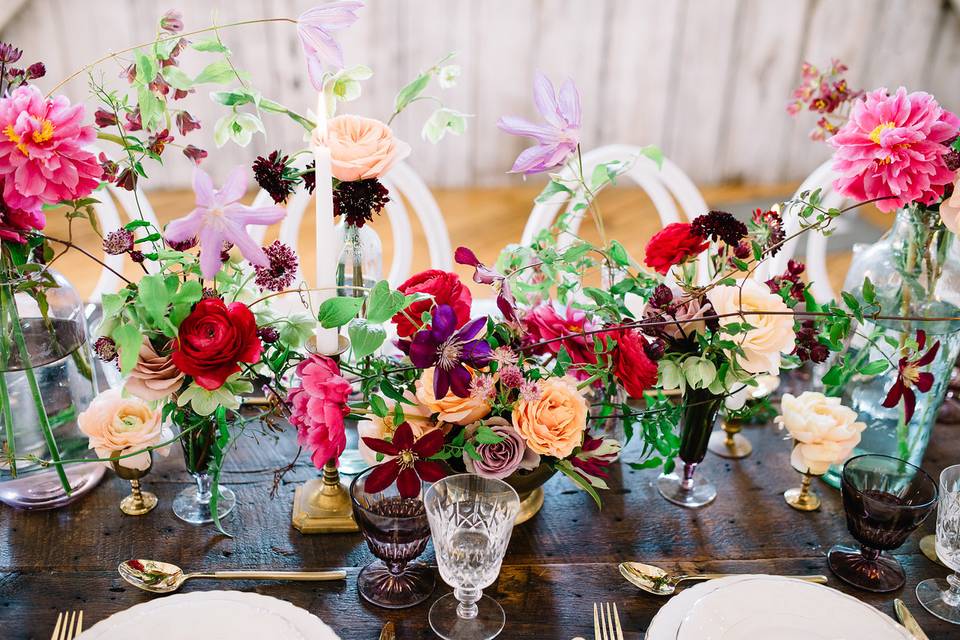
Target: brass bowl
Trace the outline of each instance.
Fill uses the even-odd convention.
[[[541,463],[537,468],[529,471],[517,471],[503,480],[516,490],[521,501],[519,513],[515,521],[515,525],[521,524],[531,519],[542,508],[544,501],[544,492],[542,487],[556,472],[548,463]]]

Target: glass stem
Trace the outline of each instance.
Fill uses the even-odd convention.
[[[197,486],[197,501],[201,504],[207,504],[210,502],[212,495],[212,478],[207,472],[200,472],[193,475]]]
[[[951,607],[956,607],[960,606],[960,572],[946,576],[947,581],[950,586],[948,590],[944,591],[942,595],[942,601]]]
[[[867,546],[861,545],[861,552],[864,558],[869,561],[873,562],[877,561],[881,554],[881,551]]]
[[[7,386],[6,375],[9,365],[10,353],[8,339],[6,304],[2,304],[0,308],[0,407],[6,435],[6,445],[10,455],[9,461],[11,475],[14,479],[17,475],[16,458],[16,443],[9,391]]]
[[[457,608],[458,616],[463,619],[474,619],[478,614],[478,608],[476,604],[482,596],[482,590],[475,588],[467,588],[457,587],[454,591],[454,595],[460,603]]]
[[[683,477],[681,483],[681,488],[685,491],[692,491],[694,487],[694,475],[697,465],[696,463],[685,463],[683,469]]]

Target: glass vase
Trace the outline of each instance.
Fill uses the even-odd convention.
[[[952,370],[960,351],[960,322],[873,321],[867,320],[859,325],[841,355],[857,368],[869,362],[882,361],[900,362],[901,350],[907,339],[915,339],[920,328],[926,333],[926,346],[921,355],[939,340],[940,346],[933,361],[924,369],[934,375],[933,386],[926,393],[914,388],[916,405],[912,420],[906,422],[903,400],[892,409],[881,406],[898,375],[896,366],[876,375],[865,375],[854,372],[839,380],[827,380],[824,384],[826,394],[841,396],[845,405],[851,407],[867,425],[860,444],[851,455],[870,453],[892,456],[919,466],[926,450],[932,429],[948,389]],[[948,317],[960,315],[960,249],[954,235],[941,224],[938,212],[918,205],[912,205],[898,211],[892,227],[876,244],[857,250],[844,284],[844,290],[851,292],[864,308],[876,309],[878,304],[883,315],[922,317]],[[875,306],[864,302],[862,287],[865,278],[869,278],[876,292]],[[823,477],[830,485],[839,487],[840,465],[836,465]]]
[[[664,498],[673,503],[686,508],[698,508],[708,505],[716,498],[717,492],[716,487],[701,475],[695,476],[697,467],[705,457],[709,441],[723,398],[705,389],[689,389],[684,396],[684,408],[681,425],[681,439],[679,454],[683,466],[671,473],[661,475],[657,482],[658,491]]]
[[[78,429],[76,416],[86,408],[98,392],[81,300],[77,293],[59,273],[49,269],[23,276],[0,265],[0,445],[5,453],[0,460],[0,501],[20,509],[51,509],[74,502],[92,489],[102,477],[107,467],[97,462],[48,466],[48,462],[89,458],[88,440]]]
[[[173,500],[173,510],[176,516],[187,523],[198,525],[213,522],[212,500],[215,481],[210,468],[218,430],[215,420],[209,416],[199,416],[188,412],[175,419],[180,429],[180,444],[184,455],[185,465],[195,484],[181,491]],[[236,497],[233,491],[227,487],[218,484],[217,510],[220,520],[231,512],[236,503]]]
[[[342,220],[336,227],[339,244],[341,248],[336,273],[336,282],[339,296],[363,297],[366,292],[362,289],[354,287],[372,288],[375,283],[383,278],[383,259],[382,244],[378,235],[369,225],[357,226],[349,224]],[[356,445],[345,448],[339,459],[339,471],[346,475],[356,475],[368,467]],[[356,421],[348,421],[349,425],[356,427]]]

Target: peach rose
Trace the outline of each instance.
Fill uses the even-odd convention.
[[[942,201],[939,208],[939,213],[942,221],[949,231],[960,236],[960,173],[954,183],[954,189],[950,197]]]
[[[708,292],[707,296],[717,314],[721,316],[742,312],[772,311],[778,314],[749,313],[741,317],[736,315],[719,318],[720,325],[744,322],[755,327],[732,337],[743,348],[744,355],[736,357],[740,365],[748,373],[768,373],[774,375],[779,372],[782,355],[792,353],[795,343],[794,320],[789,308],[779,295],[772,293],[766,285],[753,279],[741,280],[742,286],[718,286]]]
[[[120,389],[110,389],[98,395],[77,418],[80,430],[89,437],[89,446],[102,458],[109,458],[118,453],[123,455],[141,451],[141,453],[119,460],[120,466],[143,471],[150,466],[150,453],[142,450],[169,438],[171,434],[161,426],[161,412],[150,408],[148,404],[138,398],[122,398]],[[161,455],[168,455],[169,446],[155,450]]]
[[[153,401],[165,399],[179,389],[184,377],[183,373],[174,365],[170,354],[160,355],[154,348],[148,338],[144,338],[138,357],[138,361],[129,375],[124,387],[126,392],[146,401]]]
[[[416,398],[421,405],[429,409],[431,413],[438,413],[438,420],[445,422],[460,425],[467,425],[476,422],[489,414],[491,407],[485,400],[470,397],[462,398],[449,391],[444,398],[437,400],[434,394],[434,368],[427,368],[416,382]]]
[[[865,423],[857,421],[857,412],[841,404],[840,398],[827,397],[820,393],[807,391],[796,397],[790,394],[784,394],[781,401],[781,414],[774,421],[788,431],[796,442],[791,456],[791,465],[799,471],[819,475],[825,473],[831,464],[838,464],[847,459],[860,441],[862,432],[866,427]]]
[[[393,416],[394,404],[388,404],[389,413],[384,419],[372,414],[368,420],[359,421],[358,430],[359,439],[358,448],[365,461],[371,465],[379,464],[376,458],[376,452],[372,451],[363,441],[364,436],[380,439],[391,437],[399,424],[394,424]],[[436,428],[445,428],[444,423],[438,423],[430,418],[433,411],[416,404],[410,405],[404,404],[403,408],[406,422],[411,426],[415,440]],[[417,401],[409,394],[405,394],[406,398],[414,403]]]
[[[577,446],[581,445],[588,415],[588,403],[578,389],[576,380],[569,377],[549,378],[539,383],[539,396],[532,400],[520,399],[512,412],[512,421],[516,429],[526,441],[528,447],[536,453],[561,458],[569,456]]]
[[[318,142],[329,148],[331,154],[332,174],[341,181],[354,181],[379,177],[384,174],[398,161],[410,154],[410,146],[395,138],[390,128],[385,124],[375,119],[351,115],[341,115],[328,120],[326,134]]]

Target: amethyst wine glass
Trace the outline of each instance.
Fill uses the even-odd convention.
[[[861,455],[846,461],[841,474],[841,491],[849,531],[860,544],[860,549],[839,545],[834,546],[828,553],[828,563],[832,571],[841,579],[857,587],[874,592],[888,592],[901,588],[905,582],[905,573],[899,562],[888,552],[900,547],[908,536],[927,518],[937,503],[937,486],[933,479],[923,470],[900,459],[879,455]]]
[[[411,562],[423,553],[431,533],[421,493],[414,498],[405,498],[399,495],[395,484],[378,493],[365,492],[366,482],[374,466],[354,478],[349,488],[354,515],[369,549],[379,559],[362,569],[358,577],[358,590],[365,599],[378,606],[395,609],[413,606],[427,599],[435,587],[435,572],[429,567]]]

